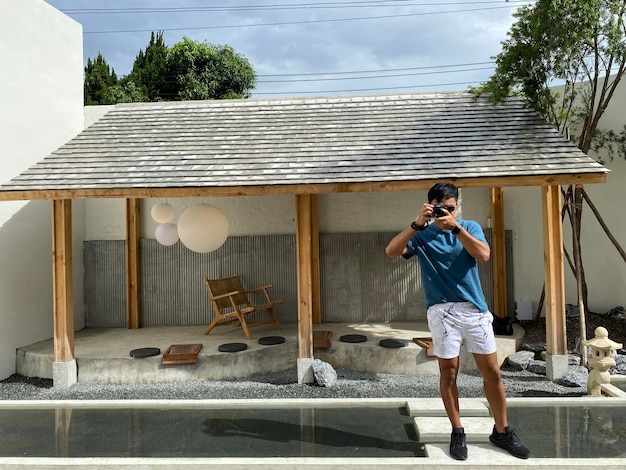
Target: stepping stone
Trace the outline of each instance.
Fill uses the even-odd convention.
[[[243,343],[225,343],[227,344],[223,344],[218,347],[218,351],[223,352],[227,352],[231,353],[235,352],[239,352],[247,349],[247,344]]]
[[[367,341],[367,337],[365,335],[355,334],[348,334],[340,337],[340,341],[342,342],[349,343],[359,343]]]
[[[414,422],[419,442],[427,444],[432,443],[449,443],[451,430],[450,421],[447,417],[415,417]],[[492,432],[494,424],[493,417],[467,417],[462,419],[462,423],[466,434],[468,443],[487,443]]]
[[[263,345],[273,345],[282,344],[285,342],[285,338],[281,336],[265,336],[267,337],[263,337],[258,340],[258,344]]]
[[[391,348],[393,349],[406,347],[408,345],[408,341],[407,340],[388,338],[389,339],[384,339],[379,341],[379,345],[382,347],[387,348]]]
[[[421,398],[419,399],[411,399],[407,400],[406,405],[407,411],[410,416],[435,417],[445,417],[447,416],[443,402],[440,398]],[[460,415],[463,417],[491,417],[490,410],[484,401],[480,399],[462,398],[460,401]]]
[[[130,356],[134,358],[145,358],[159,355],[161,352],[159,348],[151,347],[141,348],[135,349],[130,351]]]

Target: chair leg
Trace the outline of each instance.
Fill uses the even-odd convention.
[[[270,307],[268,310],[269,314],[272,319],[276,330],[280,330],[281,328],[279,324],[278,320],[274,312],[274,307]]]
[[[217,316],[210,324],[206,329],[203,334],[206,335],[208,335],[211,330],[216,326],[220,320],[219,316],[218,318]]]
[[[241,326],[244,331],[244,333],[248,340],[252,340],[252,337],[245,319],[244,315],[236,315],[239,319],[240,323]]]

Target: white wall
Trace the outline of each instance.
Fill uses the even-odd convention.
[[[414,220],[422,203],[426,201],[427,191],[409,191],[403,192],[322,194],[318,198],[320,231],[325,233],[401,231]],[[149,215],[153,205],[160,202],[171,204],[175,210],[174,223],[184,210],[191,205],[205,203],[212,204],[222,209],[229,219],[231,236],[295,233],[295,196],[291,195],[271,196],[220,197],[191,199],[147,199],[142,201],[142,238],[153,238],[157,225]],[[125,238],[125,214],[124,201],[120,199],[102,200],[87,200],[85,239],[90,240],[113,240]],[[462,193],[461,211],[464,218],[471,218],[478,221],[484,226],[488,225],[490,193],[488,189],[464,189]]]
[[[0,158],[2,169],[0,179],[4,183],[43,158],[77,134],[83,127],[82,77],[83,73],[82,42],[82,27],[41,0],[0,0],[0,102],[2,106],[0,113]],[[2,201],[0,205],[0,326],[0,379],[15,373],[15,348],[52,337],[53,331],[51,224],[51,201],[11,202]],[[82,327],[84,315],[82,308],[82,271],[83,203],[73,204],[75,277],[76,328]]]

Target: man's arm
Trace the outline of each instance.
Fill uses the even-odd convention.
[[[457,225],[461,230],[455,235],[463,245],[468,253],[479,262],[487,262],[490,258],[490,248],[488,244],[476,238],[459,225]]]
[[[421,209],[419,215],[411,226],[408,227],[397,235],[390,241],[385,250],[385,253],[388,257],[393,258],[397,257],[406,253],[406,246],[417,231],[413,226],[420,228],[425,228],[430,218],[430,214],[432,210],[432,206],[428,204],[424,204]]]

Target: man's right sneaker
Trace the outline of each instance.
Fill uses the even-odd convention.
[[[529,458],[530,452],[522,443],[516,434],[507,426],[504,433],[498,433],[494,425],[493,431],[489,438],[490,442],[500,448],[507,450],[512,455],[518,458],[525,459]]]
[[[466,460],[468,455],[466,443],[466,437],[463,426],[460,428],[454,428],[451,434],[451,438],[449,452],[452,457],[457,460]]]

